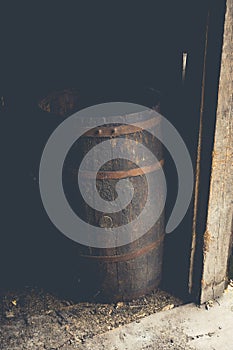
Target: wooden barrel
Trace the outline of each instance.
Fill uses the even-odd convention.
[[[61,279],[60,283],[68,283],[67,289],[72,290],[72,295],[77,298],[107,302],[114,302],[122,300],[129,300],[146,294],[158,287],[161,277],[164,231],[164,217],[163,212],[159,219],[151,229],[141,237],[129,244],[114,248],[97,248],[89,247],[73,242],[71,255],[76,251],[76,258],[73,259],[74,265],[69,267],[69,275],[73,276],[67,281]],[[159,164],[149,162],[145,153],[144,165],[141,169],[133,162],[123,159],[114,159],[105,163],[97,174],[96,186],[101,197],[107,201],[116,199],[116,183],[122,179],[129,179],[134,188],[134,195],[130,204],[120,212],[110,214],[98,211],[89,206],[82,197],[77,184],[77,175],[80,164],[87,153],[95,146],[108,139],[115,140],[119,138],[129,139],[145,145],[155,156],[163,166],[162,151],[162,144],[153,136],[144,129],[160,128],[160,119],[155,117],[141,122],[140,127],[132,125],[125,125],[120,123],[107,125],[90,130],[75,142],[68,153],[63,168],[63,186],[66,197],[72,208],[80,218],[91,225],[108,229],[121,226],[132,221],[140,214],[144,207],[147,199],[148,191],[146,174],[159,170]],[[73,91],[56,92],[43,99],[39,104],[42,109],[50,114],[62,117],[66,117],[73,112],[77,102],[77,94],[72,95]],[[137,95],[135,102],[145,102],[145,104],[158,107],[159,102],[157,96],[152,102],[151,94],[155,95],[152,90]],[[83,176],[94,176],[90,171]],[[158,204],[155,200],[153,204],[155,211]],[[163,197],[162,188],[161,189],[161,198]]]
[[[80,109],[80,96],[79,92],[75,89],[74,88],[71,88],[67,89],[55,91],[49,94],[41,99],[40,100],[38,104],[39,106],[42,110],[64,118],[76,111]]]
[[[146,175],[157,171],[163,163],[161,142],[145,129],[160,128],[160,117],[154,117],[141,122],[139,126],[122,124],[104,125],[90,130],[76,141],[71,148],[66,158],[63,169],[63,187],[68,201],[76,214],[89,224],[94,226],[108,229],[124,225],[137,218],[144,208],[148,194],[148,189]],[[164,232],[164,217],[163,212],[159,219],[151,229],[141,237],[129,244],[113,248],[94,248],[81,245],[77,246],[79,258],[79,276],[75,286],[77,293],[89,298],[104,302],[115,302],[121,300],[129,300],[146,294],[158,287],[161,279],[161,274]],[[109,214],[94,209],[85,202],[78,189],[77,176],[82,159],[93,147],[106,140],[111,139],[114,148],[114,141],[119,138],[134,141],[142,144],[156,156],[158,162],[152,163],[145,152],[144,166],[140,168],[135,163],[125,159],[114,159],[107,162],[100,168],[96,178],[96,187],[102,199],[109,201],[116,199],[116,183],[122,179],[128,179],[134,187],[134,193],[132,201],[121,211]],[[155,213],[159,198],[163,198],[163,188],[152,204]],[[81,174],[87,178],[95,176],[90,170]]]

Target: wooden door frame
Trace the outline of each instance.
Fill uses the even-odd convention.
[[[215,7],[216,1],[209,9],[207,25],[203,72],[199,132],[194,200],[193,229],[191,251],[189,279],[189,292],[197,302],[202,303],[220,296],[226,288],[228,260],[232,244],[233,206],[233,87],[233,0],[222,1],[220,8]]]

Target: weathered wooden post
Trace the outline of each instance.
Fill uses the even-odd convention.
[[[227,280],[227,270],[229,254],[231,250],[231,244],[233,224],[233,39],[233,0],[227,0],[225,17],[221,63],[216,116],[216,123],[213,143],[212,156],[212,163],[208,201],[207,217],[206,218],[204,232],[200,232],[198,222],[203,221],[204,213],[198,213],[199,208],[202,204],[199,195],[203,188],[201,182],[201,177],[203,173],[202,164],[202,160],[207,138],[210,137],[206,132],[207,124],[205,119],[206,115],[204,110],[205,106],[205,93],[209,90],[209,85],[205,86],[205,75],[203,80],[202,95],[203,99],[202,104],[200,127],[199,147],[198,149],[199,155],[197,165],[197,178],[195,198],[196,204],[194,211],[194,224],[190,276],[190,291],[197,290],[195,277],[193,273],[198,264],[200,268],[200,287],[198,299],[202,303],[215,298],[221,295],[225,288]],[[214,122],[214,115],[212,115],[211,123]],[[208,61],[203,72],[208,68]],[[201,238],[202,246],[197,241]]]

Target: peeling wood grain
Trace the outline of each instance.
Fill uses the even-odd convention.
[[[210,190],[206,230],[204,238],[203,257],[202,288],[201,289],[200,302],[203,303],[210,299],[213,299],[221,295],[224,289],[227,278],[227,265],[229,254],[229,249],[232,232],[233,200],[233,192],[232,188],[233,180],[233,0],[227,0],[224,31],[221,68],[219,85],[216,127],[213,152],[212,157],[212,168],[210,184]]]

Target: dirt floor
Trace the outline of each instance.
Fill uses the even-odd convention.
[[[119,302],[115,304],[100,304],[83,302],[81,303],[75,303],[71,300],[60,298],[52,293],[47,292],[39,288],[25,287],[24,289],[18,290],[0,290],[0,303],[1,308],[0,317],[0,350],[18,350],[45,349],[54,350],[56,349],[65,350],[68,345],[75,349],[81,349],[86,340],[91,338],[95,335],[103,333],[133,321],[138,321],[144,317],[163,310],[169,310],[182,304],[182,301],[161,290],[156,290],[151,294],[130,302]]]

